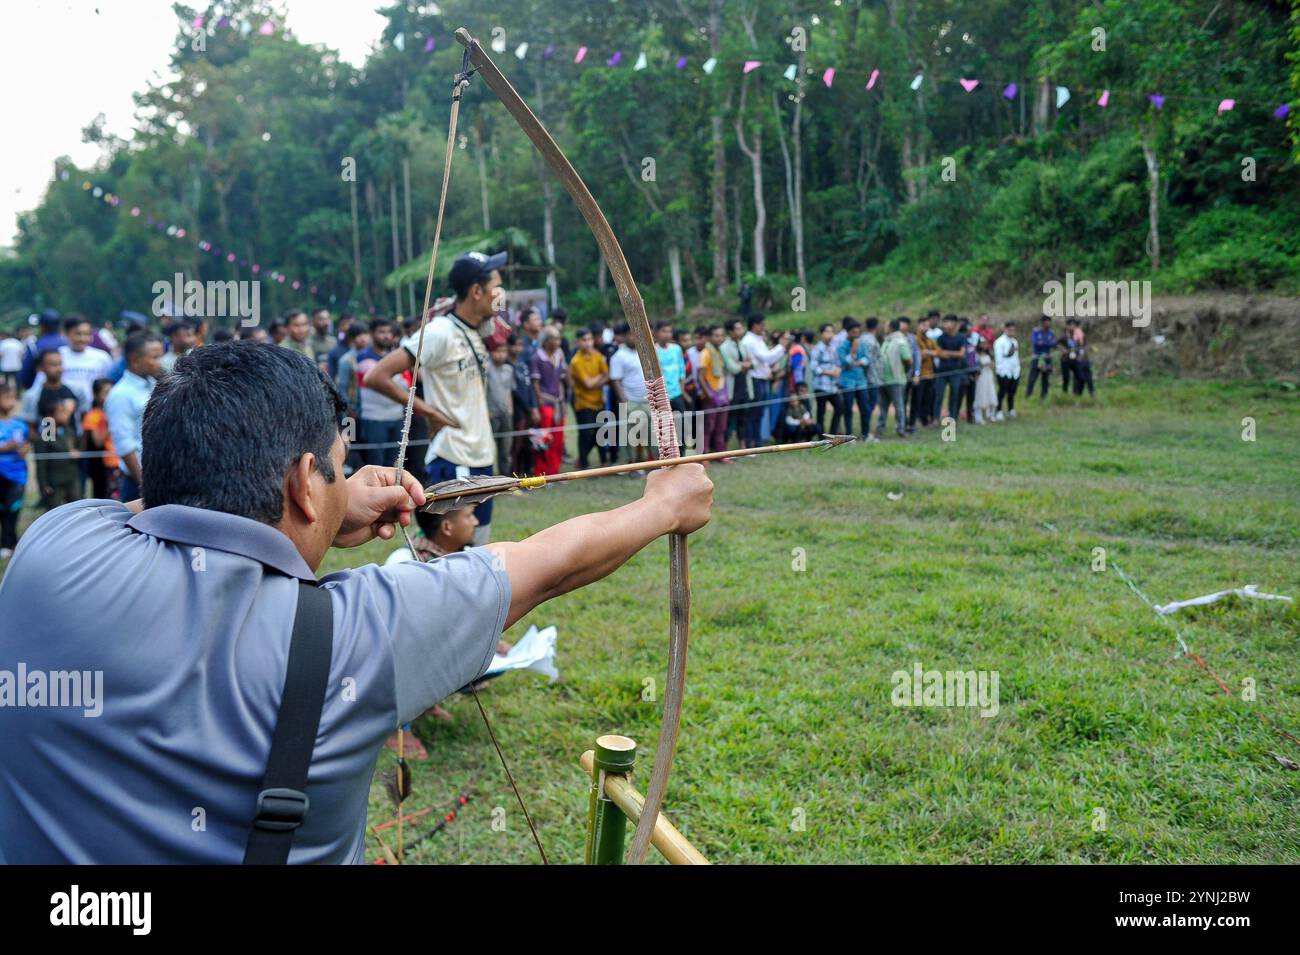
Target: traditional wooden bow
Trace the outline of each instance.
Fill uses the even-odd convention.
[[[455,32],[455,39],[466,49],[468,60],[520,126],[574,200],[593,233],[614,282],[647,385],[660,458],[679,457],[678,436],[643,300],[632,276],[621,247],[595,199],[555,141],[477,41],[463,27]],[[664,710],[657,750],[643,808],[626,860],[636,865],[643,861],[661,808],[677,740],[684,689],[689,626],[690,592],[687,542],[684,535],[674,534],[669,538],[671,615],[667,686],[664,696]]]

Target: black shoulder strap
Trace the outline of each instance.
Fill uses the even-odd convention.
[[[332,605],[328,590],[300,581],[284,688],[267,764],[244,857],[244,864],[286,864],[295,831],[302,824],[310,804],[305,789],[325,697],[332,654]]]

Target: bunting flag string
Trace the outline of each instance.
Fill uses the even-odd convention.
[[[317,293],[318,287],[301,278],[291,278],[284,272],[277,269],[266,271],[262,265],[205,239],[200,238],[196,243],[197,248],[204,253],[239,268],[247,268],[253,276],[287,286],[295,291],[306,291],[313,296]],[[183,240],[189,237],[188,229],[168,221],[165,217],[156,217],[138,205],[131,205],[128,213],[132,218],[143,219],[145,226],[159,233],[178,240]],[[112,208],[117,208],[123,204],[122,198],[87,178],[82,183],[82,189]],[[66,168],[59,172],[60,181],[68,181],[71,175]]]

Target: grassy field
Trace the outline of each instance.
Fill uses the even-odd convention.
[[[915,439],[715,467],[716,517],[692,540],[693,628],[684,721],[666,807],[671,820],[713,861],[736,863],[929,862],[1300,862],[1300,773],[1286,770],[1272,754],[1300,761],[1300,750],[1259,718],[1300,737],[1296,604],[1239,600],[1178,614],[1171,621],[1234,693],[1227,697],[1208,673],[1177,655],[1176,635],[1110,571],[1092,571],[1097,546],[1158,604],[1252,582],[1269,592],[1300,595],[1299,399],[1292,391],[1168,381],[1104,385],[1096,403],[1053,397],[1010,422],[960,430],[951,443],[932,430]],[[630,734],[642,745],[638,777],[644,787],[659,725],[660,705],[642,701],[643,680],[662,686],[666,647],[666,544],[658,543],[606,581],[545,606],[520,623],[559,626],[559,682],[531,674],[507,674],[482,695],[552,861],[578,862],[582,856],[587,787],[577,757],[603,732]],[[416,765],[411,810],[473,796],[458,820],[409,854],[419,862],[534,862],[539,859],[471,698],[459,696],[447,703],[455,722],[415,724],[432,758]],[[999,710],[989,719],[966,707],[894,707],[891,675],[919,663],[926,670],[987,670],[999,674]],[[549,490],[499,507],[495,537],[516,538],[578,513],[617,505],[638,491],[635,481],[617,478]],[[331,553],[326,570],[381,557],[391,544]],[[372,792],[371,823],[391,818],[391,805],[377,784]],[[1243,442],[1241,419],[1257,421],[1257,441]],[[1257,701],[1241,699],[1246,679],[1254,680]]]
[[[1103,384],[1096,402],[1051,396],[1046,407],[1030,402],[1016,421],[960,429],[951,443],[932,430],[915,438],[715,467],[715,519],[691,540],[692,640],[682,732],[666,805],[668,816],[713,861],[734,863],[927,862],[1300,862],[1300,773],[1284,769],[1273,753],[1300,762],[1300,748],[1261,720],[1300,738],[1300,681],[1296,667],[1300,621],[1295,604],[1236,600],[1159,620],[1113,571],[1116,563],[1158,604],[1253,582],[1269,592],[1300,596],[1300,396],[1285,387],[1149,380]],[[637,779],[644,788],[660,723],[660,705],[641,699],[647,679],[663,687],[667,639],[667,545],[661,541],[606,581],[545,606],[520,623],[559,626],[559,682],[530,673],[505,675],[481,695],[553,862],[582,859],[587,785],[577,759],[604,732],[630,734],[642,746]],[[454,722],[416,722],[432,758],[417,764],[408,811],[445,806],[462,792],[473,796],[457,820],[408,854],[418,862],[537,862],[538,856],[472,700],[458,695],[446,703]],[[616,506],[638,493],[639,482],[615,478],[556,488],[498,506],[495,537],[518,538],[580,512]],[[974,708],[893,706],[893,673],[922,669],[997,671],[998,715],[982,719]],[[329,553],[323,572],[384,557],[392,544]],[[1173,625],[1234,693],[1229,698],[1199,665],[1178,656]],[[392,819],[392,806],[377,783],[372,790],[371,823]],[[1242,418],[1256,420],[1257,441],[1242,441]],[[1244,680],[1253,680],[1258,700],[1242,700]],[[1112,569],[1091,570],[1099,546]]]

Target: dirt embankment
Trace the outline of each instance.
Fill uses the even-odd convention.
[[[1273,297],[1217,293],[1184,297],[1155,298],[1148,327],[1134,328],[1129,318],[1090,318],[1084,325],[1096,347],[1093,356],[1094,371],[1100,375],[1115,373],[1138,375],[1156,373],[1193,376],[1272,377],[1295,381],[1300,380],[1300,298]]]

